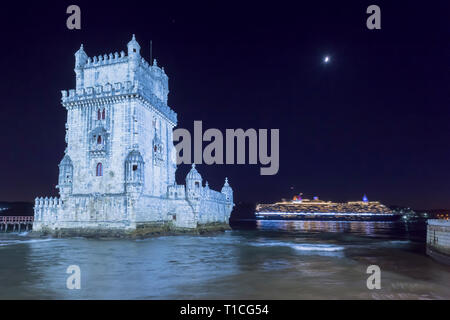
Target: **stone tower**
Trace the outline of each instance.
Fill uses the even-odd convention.
[[[194,165],[186,180],[186,186],[177,185],[175,180],[176,162],[176,152],[173,143],[173,129],[177,124],[177,115],[168,105],[168,78],[163,68],[158,67],[156,61],[151,65],[141,56],[139,44],[134,35],[127,45],[127,55],[124,51],[90,57],[85,53],[83,44],[75,54],[75,89],[62,92],[62,105],[67,110],[66,133],[66,148],[59,166],[60,172],[58,186],[60,197],[47,202],[42,198],[37,198],[35,208],[36,228],[114,228],[133,229],[140,224],[157,223],[171,223],[179,227],[194,227],[203,222],[225,221],[231,212],[232,202],[228,191],[220,193],[203,187],[201,177]],[[208,218],[202,219],[202,210],[208,211]]]

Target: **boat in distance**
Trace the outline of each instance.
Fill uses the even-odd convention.
[[[284,200],[271,204],[257,204],[256,209],[255,216],[257,220],[321,220],[344,221],[395,221],[400,219],[402,215],[391,210],[391,209],[377,201],[369,201],[365,195],[362,201],[351,201],[343,203],[320,200],[316,197],[313,199],[302,199],[301,195],[293,197],[293,200]]]

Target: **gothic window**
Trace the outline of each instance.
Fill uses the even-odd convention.
[[[97,120],[101,120],[101,112],[99,108],[97,111]]]
[[[102,120],[105,120],[106,114],[105,108],[103,108],[102,115]]]
[[[103,163],[98,163],[96,169],[96,176],[101,176],[103,175],[102,164]]]
[[[125,160],[125,181],[128,183],[144,183],[144,163],[143,159],[141,155],[137,150],[132,150],[129,154]]]
[[[98,127],[96,128],[90,132],[90,152],[91,156],[97,157],[100,156],[104,156],[108,151],[108,139],[109,135],[107,131],[102,127]]]

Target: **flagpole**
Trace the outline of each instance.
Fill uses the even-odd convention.
[[[153,63],[152,54],[152,40],[150,40],[150,65],[154,64]]]

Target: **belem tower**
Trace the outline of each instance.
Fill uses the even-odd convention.
[[[62,105],[67,111],[66,133],[65,138],[67,145],[64,155],[59,165],[58,198],[35,198],[33,231],[90,230],[132,230],[150,225],[169,225],[179,228],[192,228],[213,223],[228,223],[233,206],[233,192],[226,178],[220,193],[210,189],[207,182],[203,185],[202,177],[193,165],[186,177],[186,185],[178,185],[175,178],[176,164],[176,150],[173,144],[173,129],[177,124],[177,115],[168,105],[168,77],[162,68],[158,67],[155,59],[151,65],[140,55],[140,46],[133,35],[132,39],[127,45],[127,55],[123,52],[92,57],[88,57],[82,46],[75,54],[76,89],[62,92]]]

